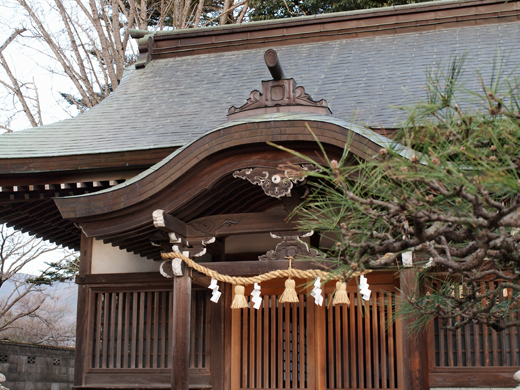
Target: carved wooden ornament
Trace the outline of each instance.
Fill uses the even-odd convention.
[[[305,182],[305,176],[297,174],[293,171],[286,171],[282,172],[276,169],[268,168],[247,168],[233,173],[233,177],[247,180],[255,185],[259,185],[263,189],[265,194],[272,197],[279,198],[286,196],[290,198],[293,185],[299,182]],[[318,168],[312,164],[301,164],[300,166],[304,171],[319,172],[321,168]]]
[[[314,232],[310,232],[301,236],[296,235],[286,236],[281,236],[271,233],[271,236],[275,238],[283,238],[282,242],[278,244],[274,250],[270,250],[264,255],[259,256],[259,261],[276,260],[285,260],[289,258],[301,257],[314,258],[319,256],[319,252],[314,249],[309,248],[307,244],[299,239],[302,237],[306,237],[311,236]]]

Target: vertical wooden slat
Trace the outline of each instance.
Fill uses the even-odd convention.
[[[133,293],[132,314],[132,338],[131,343],[130,368],[136,368],[136,357],[137,339],[138,317],[138,304],[139,300],[138,299],[139,295],[138,291]]]
[[[255,308],[257,318],[255,322],[255,325],[257,329],[255,338],[256,344],[256,388],[262,388],[262,381],[263,377],[262,368],[262,354],[263,350],[262,335],[263,315],[262,317],[263,312],[261,308],[257,310]]]
[[[147,316],[146,314],[147,319],[146,324],[146,336],[145,340],[146,346],[145,351],[146,349],[145,363],[145,368],[152,368],[152,340],[153,328],[152,324],[153,304],[153,293],[148,291],[147,296],[147,305],[146,310]]]
[[[445,364],[445,331],[440,319],[437,319],[438,323],[439,333],[439,366],[444,368]]]
[[[404,335],[403,337],[404,329],[403,324],[400,316],[398,316],[395,321],[396,336],[396,340],[397,370],[397,388],[402,389],[406,386],[404,378],[406,369],[404,365],[409,363],[408,356],[405,360],[404,345]],[[396,311],[399,311],[400,298],[396,300]],[[432,369],[425,364],[423,367],[423,370],[428,370],[428,372]],[[428,344],[431,348],[431,340],[428,340],[430,343]],[[377,367],[377,361],[374,362],[375,366]],[[394,295],[396,292],[394,288]]]
[[[489,338],[488,329],[486,325],[482,325],[483,343],[484,365],[485,366],[490,366],[489,353]],[[486,292],[486,287],[484,282],[481,282],[481,292],[482,294]],[[483,300],[482,304],[485,305],[485,303]]]
[[[94,368],[100,368],[101,341],[102,321],[102,313],[103,297],[102,293],[96,293],[96,324],[95,328],[96,332],[96,337],[94,351],[95,351],[94,360]]]
[[[298,319],[297,315],[298,303],[291,303],[292,312],[291,321],[292,325],[291,338],[291,359],[292,379],[291,388],[298,388],[297,382],[298,370],[298,356],[297,358],[298,350]]]
[[[285,341],[284,346],[285,350],[285,354],[284,358],[285,362],[285,370],[284,374],[285,378],[285,385],[284,383],[285,388],[290,388],[291,373],[290,370],[290,309],[291,303],[284,303],[283,306],[284,306],[285,326]]]
[[[241,310],[243,318],[242,319],[242,357],[241,361],[242,367],[242,387],[246,388],[250,387],[248,382],[249,364],[249,357],[250,359],[249,350],[249,311],[250,310],[246,309]]]
[[[116,368],[121,368],[121,359],[123,351],[123,347],[124,341],[123,336],[123,313],[124,293],[120,292],[118,295],[118,304],[117,327],[117,339],[116,362]]]
[[[109,305],[110,293],[104,293],[104,300],[103,307],[104,305],[103,321],[102,344],[102,349],[101,368],[106,368],[108,363],[107,354],[109,333],[109,318],[110,312]]]
[[[447,329],[448,352],[448,366],[453,368],[454,364],[454,359],[453,340],[453,332]],[[448,323],[451,327],[452,323],[452,319],[448,319]]]
[[[173,324],[171,320],[173,317],[173,310],[174,306],[173,297],[173,291],[169,291],[168,294],[168,326],[166,334],[166,342],[167,348],[165,352],[167,354],[166,359],[168,363],[168,368],[172,368],[174,358],[171,352],[173,340],[172,333]]]
[[[382,330],[386,330],[385,310],[387,298],[386,293],[379,293],[381,303],[379,307],[380,319],[380,327],[381,331],[380,333],[381,355],[381,373],[382,383],[381,387],[384,389],[388,388],[387,381],[388,377],[387,372],[387,359],[386,342],[387,332]]]
[[[373,388],[375,389],[379,388],[379,348],[378,335],[379,329],[377,319],[378,297],[379,294],[373,291],[372,296],[371,318],[372,324],[372,337],[373,353],[374,371],[374,375]]]
[[[314,345],[313,358],[315,374],[315,390],[323,390],[327,389],[327,376],[326,359],[323,358],[323,354],[326,348],[326,311],[324,306],[331,300],[327,299],[323,306],[314,306],[314,317],[315,331],[314,335],[315,341]]]
[[[165,368],[168,366],[167,361],[167,356],[166,352],[167,350],[167,346],[166,342],[168,331],[167,327],[169,314],[168,311],[169,300],[167,299],[169,292],[161,292],[161,321],[162,319],[161,326],[161,337],[160,335],[161,343],[160,350],[161,354],[161,358],[160,367]]]
[[[276,388],[276,366],[277,360],[276,347],[279,343],[276,342],[276,337],[277,333],[276,331],[277,327],[276,322],[276,305],[277,303],[275,295],[269,297],[270,299],[270,332],[271,336],[270,343],[270,353],[271,351],[270,360],[270,367],[271,371],[270,376],[270,382],[269,386],[272,388]]]
[[[350,303],[349,307],[350,327],[350,357],[351,367],[350,369],[352,381],[351,384],[351,388],[358,388],[357,375],[357,365],[358,361],[356,355],[356,351],[359,346],[357,343],[356,334],[356,326],[355,322],[356,316],[356,308],[355,304],[356,294],[350,292],[349,297]]]
[[[145,324],[145,304],[146,292],[140,292],[139,306],[139,316],[138,339],[138,368],[144,368],[143,362],[144,352]]]
[[[361,301],[366,305],[367,309],[365,310],[363,309],[365,314],[364,318],[365,330],[365,338],[366,342],[365,349],[365,355],[366,377],[366,388],[373,388],[372,381],[372,351],[370,325],[370,305],[371,301]]]
[[[108,359],[108,363],[107,368],[113,368],[114,366],[115,340],[115,330],[116,308],[116,292],[110,294],[110,312],[109,335],[109,342]]]
[[[389,388],[395,388],[395,375],[394,340],[394,333],[392,319],[393,315],[392,310],[393,308],[392,303],[393,299],[393,294],[388,294],[387,313],[387,320],[391,323],[388,327],[388,355],[389,365],[388,370],[390,383]]]
[[[311,389],[315,388],[318,389],[315,360],[316,358],[315,347],[317,343],[315,333],[316,326],[315,311],[317,305],[315,305],[311,297],[307,296],[306,301],[306,318],[307,326],[305,329],[307,333],[306,346],[306,358],[308,373],[308,379],[306,388]]]
[[[328,295],[326,311],[327,315],[327,372],[328,388],[335,388],[334,381],[334,358],[335,360],[334,351],[334,337],[333,326],[334,324],[333,319],[333,315],[334,307],[330,303],[332,299],[332,294]],[[325,351],[321,352],[324,353]]]
[[[497,332],[493,330],[491,330],[492,342],[492,347],[491,345],[493,356],[493,366],[499,366],[498,351],[498,343]],[[495,288],[494,283],[495,282],[489,282],[489,290],[493,290]]]
[[[159,339],[160,341],[159,332],[160,310],[160,292],[154,292],[154,300],[153,311],[154,311],[153,318],[153,345],[152,343],[153,349],[153,355],[152,368],[159,368],[158,364],[159,350]]]
[[[475,366],[481,366],[480,355],[481,348],[480,347],[480,325],[475,323],[472,325],[473,329],[474,350],[475,364]]]
[[[510,345],[511,366],[516,366],[516,343],[515,339],[516,339],[515,335],[516,327],[509,327]]]
[[[283,350],[284,346],[283,335],[284,335],[283,330],[283,312],[284,304],[277,302],[278,308],[277,312],[278,316],[278,325],[277,323],[278,335],[277,341],[278,349],[277,357],[278,367],[278,379],[277,388],[284,388],[284,361]]]
[[[269,373],[271,368],[269,364],[269,360],[270,352],[272,349],[273,339],[269,339],[269,313],[270,315],[269,306],[269,296],[264,297],[262,304],[263,306],[263,362],[263,387],[268,388],[271,386],[269,382]]]
[[[455,333],[456,335],[456,348],[457,362],[457,366],[463,366],[462,351],[462,341],[461,328],[457,329]],[[456,321],[458,322],[461,320],[460,317],[456,317]]]
[[[472,367],[472,358],[471,339],[470,328],[469,324],[468,324],[464,326],[465,343],[466,349],[465,347],[466,357],[466,366],[470,367],[471,365]]]
[[[131,293],[126,291],[125,296],[125,313],[124,334],[123,357],[123,368],[129,368],[130,340],[130,333],[131,329],[130,316],[132,310],[131,305]]]
[[[250,378],[249,387],[254,388],[255,386],[256,377],[255,373],[256,343],[255,328],[256,322],[255,313],[256,311],[251,303],[249,310],[249,370],[249,374]]]
[[[196,305],[197,291],[193,295],[191,303],[191,313],[193,313],[193,321],[191,325],[194,329],[192,330],[192,334],[190,340],[190,367],[195,368],[196,366],[196,358],[197,354],[196,343],[197,332],[196,332],[198,316],[197,303]]]
[[[365,388],[365,384],[364,355],[365,346],[363,340],[363,316],[361,304],[362,300],[360,294],[357,294],[357,304],[358,302],[357,309],[357,337],[358,345],[357,349],[358,353],[358,362],[362,363],[358,365],[358,376],[359,384],[360,388]]]
[[[231,314],[231,347],[230,354],[231,352],[230,376],[229,381],[231,389],[238,389],[244,386],[245,388],[242,375],[243,369],[242,365],[244,361],[242,347],[243,327],[244,323],[241,316],[247,311],[245,310],[230,310]],[[224,292],[230,292],[229,295],[233,295],[231,288],[227,288]]]
[[[342,384],[342,368],[341,370],[342,362],[342,356],[343,354],[341,350],[342,345],[341,340],[341,326],[340,328],[341,309],[342,307],[338,305],[334,307],[334,332],[335,338],[334,342],[335,354],[335,379],[336,381],[335,388],[339,388],[343,387]]]
[[[306,327],[305,322],[305,295],[301,294],[299,297],[299,319],[298,324],[299,340],[298,347],[299,357],[298,364],[299,382],[298,387],[303,390],[306,387],[305,382],[305,331]]]

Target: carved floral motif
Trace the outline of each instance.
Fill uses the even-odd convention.
[[[280,237],[280,236],[271,233],[271,236],[278,238],[283,238],[282,242],[278,244],[274,250],[270,250],[264,255],[259,256],[259,261],[278,260],[285,260],[290,257],[294,258],[301,257],[313,258],[318,257],[319,253],[314,249],[309,248],[305,242],[301,241],[298,235]],[[300,237],[305,237],[312,235],[312,231]]]
[[[276,169],[266,168],[248,168],[233,172],[233,177],[237,178],[241,178],[250,182],[255,185],[259,185],[264,191],[266,195],[277,198],[280,198],[284,196],[290,197],[292,188],[294,184],[305,181],[305,176],[294,170],[287,170],[283,172]],[[300,164],[301,169],[305,171],[318,172],[320,169],[311,164]]]

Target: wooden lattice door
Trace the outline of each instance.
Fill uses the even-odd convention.
[[[263,303],[259,310],[252,308],[232,311],[231,390],[288,389],[398,389],[402,387],[402,364],[401,323],[397,321],[390,325],[388,319],[393,317],[395,308],[394,285],[371,285],[373,293],[370,301],[360,305],[354,288],[349,289],[350,306],[332,307],[328,304],[332,297],[333,285],[326,286],[324,307],[315,306],[313,298],[308,295],[304,289],[298,289],[299,303],[281,304],[277,302],[283,290],[283,280],[262,285]],[[305,281],[297,281],[297,285],[303,286]]]

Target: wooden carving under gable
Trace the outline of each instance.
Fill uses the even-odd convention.
[[[305,182],[305,176],[297,173],[293,170],[287,170],[282,172],[277,169],[256,167],[258,168],[248,168],[233,172],[233,177],[247,180],[253,184],[261,187],[266,195],[277,198],[280,198],[285,196],[290,197],[294,184]],[[317,172],[321,169],[311,164],[301,164],[300,166],[303,171]]]
[[[264,255],[259,256],[259,261],[278,260],[285,260],[289,258],[303,257],[308,258],[314,258],[319,256],[319,252],[314,249],[309,248],[307,244],[300,239],[302,237],[309,237],[314,233],[312,232],[299,236],[295,231],[295,235],[287,235],[285,234],[281,236],[275,233],[271,233],[272,238],[282,238],[282,242],[278,244],[274,250],[270,250]]]

